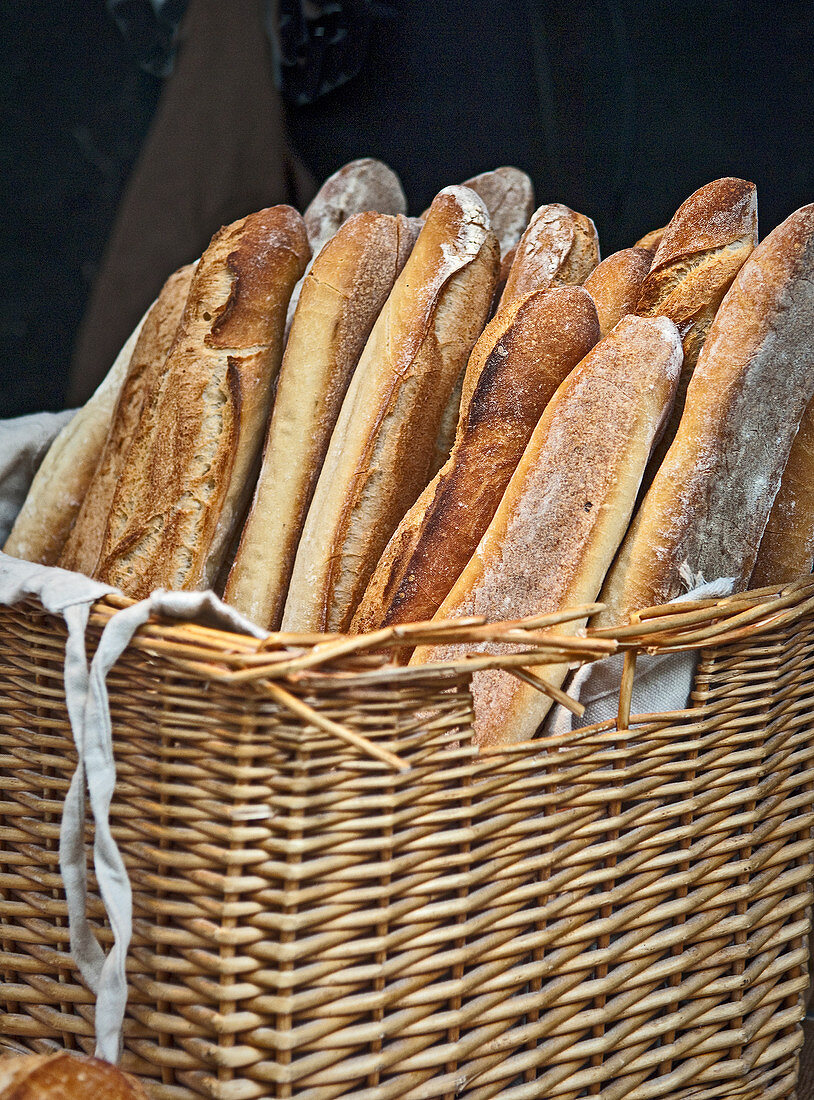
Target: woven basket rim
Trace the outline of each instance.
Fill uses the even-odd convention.
[[[475,671],[483,657],[481,648],[485,642],[523,648],[521,652],[500,657],[492,655],[488,661],[514,663],[519,656],[528,664],[552,663],[564,656],[578,664],[599,659],[622,650],[643,653],[677,652],[742,641],[788,624],[814,609],[814,573],[783,585],[770,586],[713,599],[678,602],[645,608],[632,616],[630,625],[598,629],[578,627],[575,634],[560,634],[556,627],[584,618],[604,606],[597,603],[573,607],[561,613],[493,623],[482,617],[401,625],[359,635],[273,632],[263,639],[211,626],[171,620],[154,615],[134,633],[131,646],[182,665],[186,671],[225,682],[287,678],[301,672],[365,665],[386,670],[389,678],[418,679],[424,669],[452,675]],[[440,643],[473,647],[463,660],[445,660],[421,667],[394,664],[390,656],[401,648]],[[113,593],[94,603],[89,622],[102,629],[115,614],[139,601]]]

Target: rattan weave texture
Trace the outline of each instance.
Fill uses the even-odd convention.
[[[258,643],[224,635],[221,660],[214,631],[153,623],[128,649],[109,677],[118,778],[111,818],[133,882],[135,913],[124,1065],[144,1075],[154,1097],[270,1098],[387,1100],[397,1098],[669,1100],[785,1100],[794,1094],[806,986],[814,827],[814,584],[807,581],[780,599],[763,596],[670,611],[617,635],[633,656],[645,647],[700,649],[690,709],[617,728],[613,723],[510,750],[477,754],[469,741],[471,706],[466,671],[414,675],[383,669],[375,658],[350,651],[275,678],[245,655]],[[62,692],[63,626],[32,604],[0,611],[0,976],[0,1035],[30,1047],[92,1047],[92,998],[70,960],[57,848],[60,810],[75,760]],[[401,772],[337,737],[332,722],[394,752],[411,767]],[[281,702],[280,688],[318,713],[318,727]],[[96,631],[113,608],[104,605],[94,617]]]

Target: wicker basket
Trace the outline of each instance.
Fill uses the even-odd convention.
[[[793,1097],[802,1032],[814,847],[814,583],[806,581],[783,591],[655,611],[614,636],[628,650],[619,719],[556,739],[479,755],[471,749],[468,673],[457,667],[426,672],[386,669],[356,641],[300,639],[296,649],[262,649],[251,639],[198,627],[152,623],[141,629],[109,677],[118,779],[111,819],[133,883],[134,907],[124,1065],[143,1075],[154,1097],[295,1097],[299,1100],[486,1097],[627,1100],[766,1100]],[[33,604],[0,611],[0,752],[4,778],[0,840],[1,1036],[23,1048],[93,1048],[93,998],[71,963],[57,850],[60,812],[75,758],[62,693],[63,624]],[[698,649],[699,661],[689,710],[627,719],[636,655],[647,649]],[[411,767],[400,771],[364,749],[367,743],[394,752]],[[96,636],[117,605],[104,600],[91,616]],[[90,904],[105,939],[100,901]]]

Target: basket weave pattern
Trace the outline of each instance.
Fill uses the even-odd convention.
[[[794,1094],[807,970],[814,836],[814,586],[807,584],[772,617],[759,599],[734,605],[728,619],[703,612],[680,634],[669,616],[619,637],[634,648],[688,646],[701,649],[690,710],[633,721],[629,730],[609,723],[563,738],[478,755],[470,743],[471,702],[466,673],[400,679],[355,654],[286,678],[285,689],[328,721],[319,729],[284,705],[263,677],[208,676],[194,630],[158,627],[128,649],[109,677],[118,781],[111,818],[133,885],[134,920],[124,1066],[144,1075],[154,1097],[324,1099],[349,1095],[365,1100],[453,1098],[652,1100],[786,1099]],[[0,920],[0,1035],[36,1050],[52,1044],[93,1049],[93,999],[71,962],[57,851],[60,811],[75,761],[62,691],[64,627],[30,604],[0,613]],[[399,772],[332,735],[334,721],[397,753],[411,768]],[[90,908],[106,941],[101,904],[93,897]]]

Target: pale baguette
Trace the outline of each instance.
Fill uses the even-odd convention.
[[[32,481],[29,491],[3,548],[5,553],[18,558],[47,565],[55,565],[58,561],[97,466],[137,340],[148,315],[148,310],[122,348],[107,375],[91,397],[55,438]]]
[[[439,422],[452,389],[487,318],[499,263],[499,250],[482,201],[468,188],[453,186],[442,190],[434,201],[413,250],[372,331],[345,398],[316,487],[297,552],[282,621],[283,630],[345,630],[381,554],[396,525],[427,483]]]
[[[302,526],[348,384],[375,321],[411,251],[416,234],[406,217],[364,212],[347,220],[320,252],[305,279],[284,355],[262,465],[249,515],[225,588],[224,600],[263,627],[278,628]]]
[[[399,178],[389,166],[374,158],[360,158],[347,163],[325,180],[303,214],[311,255],[305,275],[322,249],[349,217],[370,211],[394,215],[405,215],[407,211],[406,198]],[[286,321],[286,336],[289,332],[303,285],[301,278],[291,292]]]

